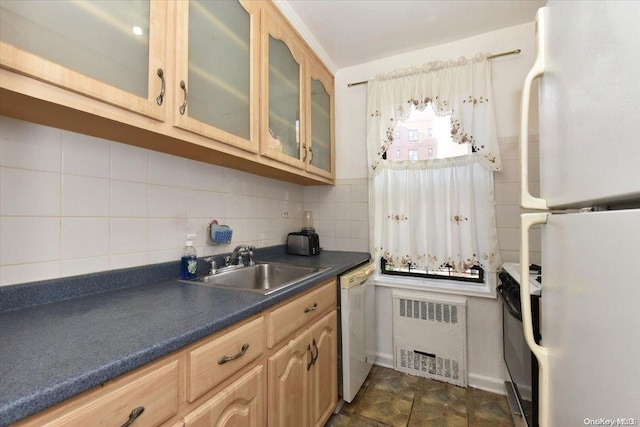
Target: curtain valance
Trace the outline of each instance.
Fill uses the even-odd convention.
[[[499,152],[492,97],[490,64],[485,54],[479,54],[471,59],[462,58],[456,61],[440,61],[376,76],[375,80],[369,82],[367,105],[368,122],[367,137],[369,170],[372,176],[380,172],[380,163],[393,140],[394,130],[397,122],[408,118],[412,107],[422,111],[430,105],[438,115],[451,114],[451,129],[452,139],[455,143],[471,145],[485,168],[492,171],[501,171],[502,167]]]

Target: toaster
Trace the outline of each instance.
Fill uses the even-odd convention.
[[[292,232],[287,235],[286,250],[288,254],[301,255],[307,256],[316,255],[320,253],[319,237],[318,234],[311,232]]]

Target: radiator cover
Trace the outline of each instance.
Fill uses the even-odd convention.
[[[466,324],[466,298],[445,297],[421,292],[393,291],[392,295],[393,303],[394,361],[395,370],[410,374],[447,382],[461,386],[467,386]]]

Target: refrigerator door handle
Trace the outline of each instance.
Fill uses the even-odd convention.
[[[547,202],[541,198],[537,198],[531,195],[529,190],[528,155],[528,125],[531,87],[534,80],[544,74],[545,68],[545,12],[546,8],[540,8],[536,15],[536,56],[535,61],[531,69],[525,78],[522,92],[520,125],[520,155],[521,177],[521,194],[520,203],[522,207],[527,209],[548,210]]]
[[[549,401],[549,373],[548,350],[544,347],[539,345],[535,342],[533,330],[530,287],[529,280],[529,230],[533,225],[546,223],[549,213],[530,213],[526,214],[521,214],[520,276],[521,310],[524,335],[527,344],[538,361],[539,367],[539,423],[540,427],[548,427]]]

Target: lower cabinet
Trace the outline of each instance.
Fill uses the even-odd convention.
[[[313,324],[300,335],[291,341],[268,359],[268,426],[322,426],[329,418],[337,402],[337,326],[336,322],[337,316],[335,310]]]
[[[263,366],[259,365],[254,368],[187,415],[183,419],[183,426],[188,427],[229,427],[233,426],[260,427],[265,425],[266,407],[265,409],[264,374]]]

